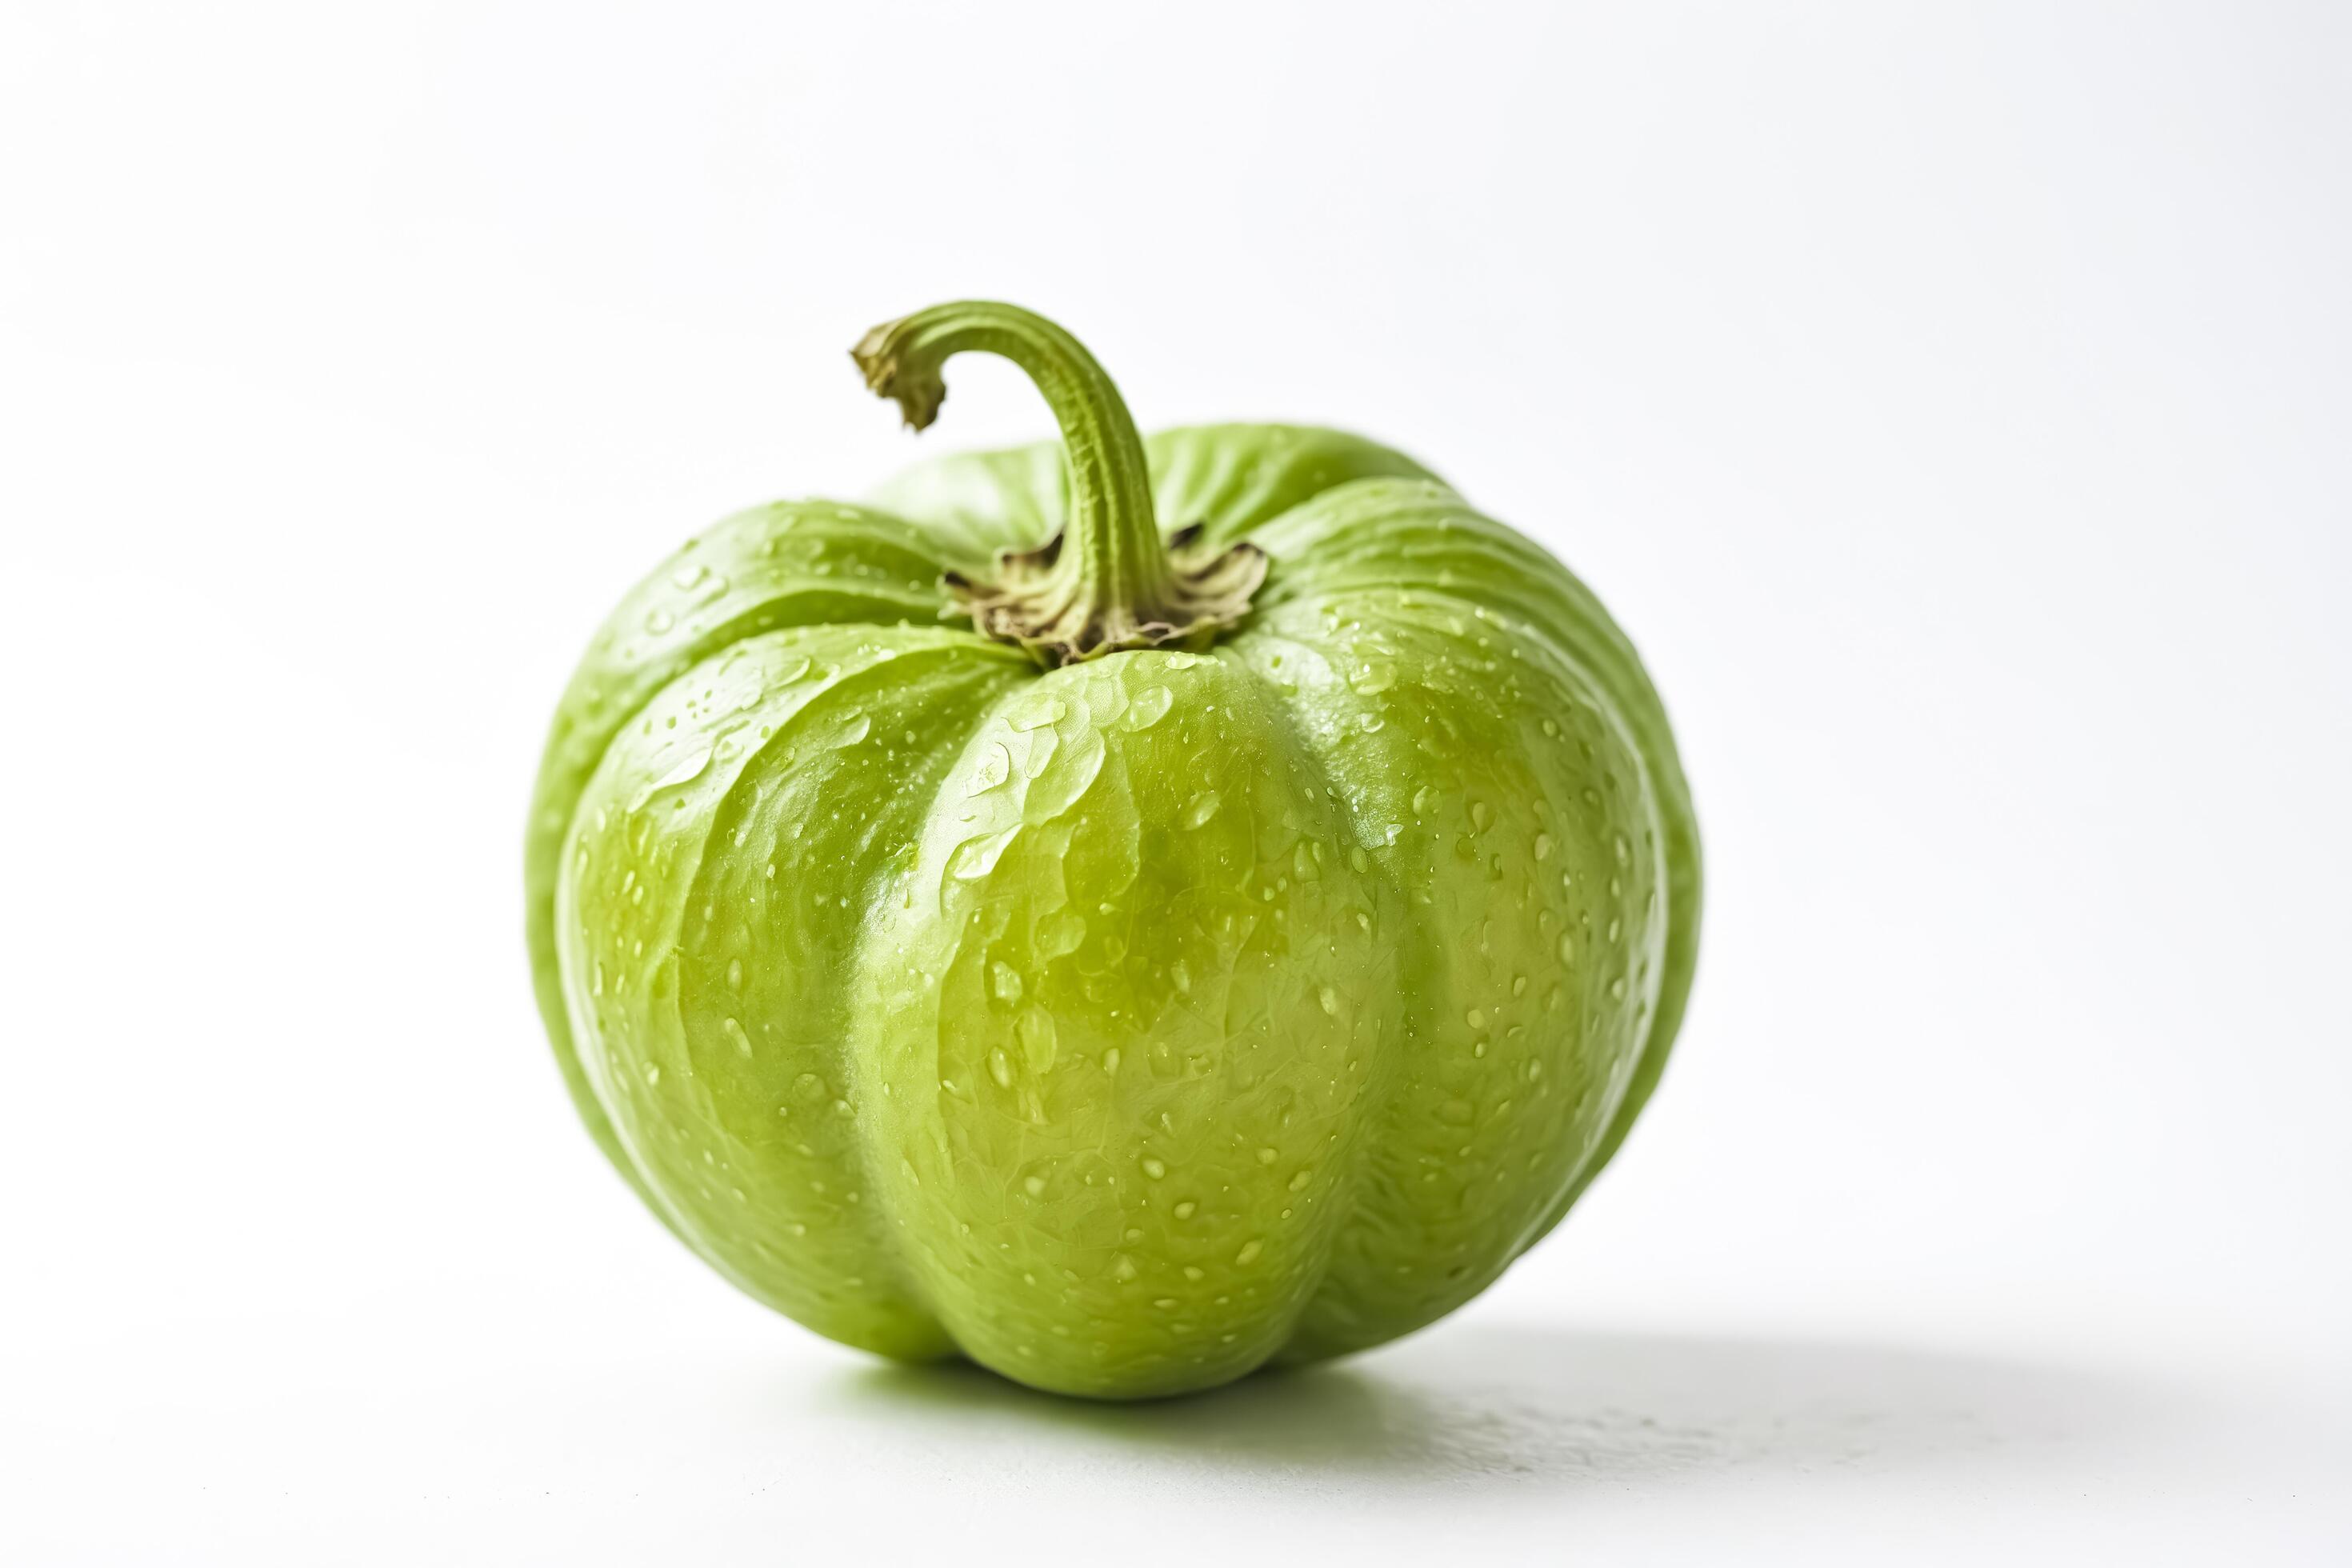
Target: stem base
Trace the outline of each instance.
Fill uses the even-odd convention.
[[[1179,531],[1167,542],[1167,591],[1161,605],[1142,608],[1093,596],[1064,548],[1063,533],[1037,549],[1000,553],[993,580],[983,584],[950,572],[947,580],[951,593],[982,634],[1020,646],[1050,668],[1125,649],[1173,647],[1201,649],[1247,613],[1252,596],[1265,578],[1270,562],[1259,546],[1245,542],[1213,553],[1194,547],[1200,530],[1195,524]]]

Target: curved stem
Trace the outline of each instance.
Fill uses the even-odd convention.
[[[947,584],[982,633],[1023,647],[1050,666],[1114,652],[1176,645],[1203,647],[1244,616],[1269,566],[1263,551],[1246,541],[1217,552],[1186,548],[1198,530],[1188,526],[1163,546],[1155,520],[1145,450],[1116,387],[1090,354],[1064,330],[1027,310],[1000,303],[969,301],[939,306],[875,329],[851,352],[872,390],[898,403],[908,425],[919,430],[931,423],[946,394],[940,368],[952,354],[969,350],[994,353],[1019,365],[1042,391],[1060,426],[1071,483],[1071,514],[1063,532],[1035,550],[1000,553],[993,582],[975,583],[951,574]]]
[[[982,300],[939,305],[875,329],[852,351],[871,388],[898,403],[910,427],[920,429],[931,423],[946,393],[940,369],[950,356],[968,350],[996,353],[1018,365],[1039,388],[1057,421],[1069,465],[1072,509],[1054,571],[1101,617],[1150,619],[1171,608],[1168,561],[1154,518],[1146,457],[1133,421],[1109,377],[1078,341],[1053,322],[1015,306]]]

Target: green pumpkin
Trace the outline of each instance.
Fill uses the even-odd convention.
[[[1025,310],[978,303],[941,306],[876,331],[856,350],[870,384],[921,428],[939,408],[941,362],[965,349],[1004,354],[1037,382],[1060,424],[1061,443],[932,462],[860,505],[789,501],[737,514],[689,542],[621,602],[557,710],[528,842],[529,934],[541,1007],[571,1091],[597,1143],[676,1235],[742,1289],[821,1334],[894,1358],[966,1355],[1032,1386],[1102,1398],[1168,1394],[1381,1344],[1467,1302],[1556,1223],[1614,1152],[1656,1082],[1682,1015],[1696,957],[1700,867],[1691,808],[1664,714],[1630,645],[1588,591],[1550,556],[1398,453],[1328,430],[1232,425],[1139,437],[1109,379],[1071,337]]]

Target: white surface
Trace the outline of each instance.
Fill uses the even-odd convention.
[[[7,1128],[0,1151],[0,1558],[10,1562],[740,1561],[913,1549],[971,1558],[1489,1554],[1497,1560],[2337,1563],[2352,1556],[2352,1142],[2346,792],[2352,750],[2352,224],[2344,11],[2326,6],[1287,7],[18,5],[0,26],[0,542]],[[1675,1068],[1620,1162],[1561,1232],[1460,1320],[1341,1370],[1177,1406],[1088,1414],[961,1377],[882,1372],[740,1301],[640,1216],[572,1124],[530,1009],[519,932],[520,816],[547,710],[581,642],[615,595],[685,533],[740,503],[864,487],[916,452],[842,354],[875,320],[971,293],[1020,299],[1084,334],[1151,425],[1220,416],[1315,419],[1395,440],[1565,556],[1641,643],[1682,733],[1711,858],[1700,987]],[[961,363],[936,447],[1034,435],[1043,412],[1009,371]]]

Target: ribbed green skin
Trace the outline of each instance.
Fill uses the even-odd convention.
[[[536,793],[528,846],[529,932],[540,1002],[570,1089],[597,1143],[676,1234],[747,1292],[824,1335],[893,1357],[966,1354],[1024,1384],[1100,1398],[1170,1394],[1381,1343],[1473,1298],[1556,1222],[1612,1153],[1654,1084],[1679,1023],[1694,965],[1701,886],[1694,820],[1665,717],[1630,646],[1592,596],[1551,557],[1395,453],[1331,431],[1229,426],[1168,432],[1148,442],[1158,517],[1261,545],[1273,563],[1249,616],[1205,653],[1126,650],[1049,671],[955,618],[939,580],[1053,536],[1067,502],[1057,446],[943,459],[906,474],[868,507],[788,502],[732,516],[665,563],[624,601],[593,645],[558,710]]]

